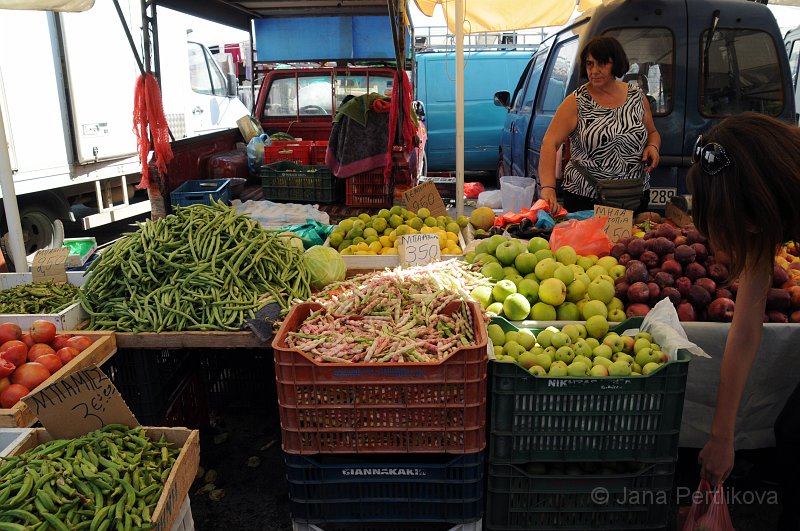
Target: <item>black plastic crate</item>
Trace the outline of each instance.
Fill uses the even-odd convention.
[[[207,377],[205,369],[196,357],[190,360],[191,367],[188,373],[178,385],[168,400],[168,405],[165,412],[163,425],[173,427],[185,427],[195,429],[207,428],[210,424]]]
[[[554,473],[548,474],[541,470],[531,470],[528,465],[489,463],[486,514],[484,518],[485,529],[503,531],[526,530],[552,531],[573,530],[663,530],[670,526],[675,510],[673,487],[675,461],[646,463],[619,462],[615,464],[620,471],[604,469],[609,463],[591,463],[593,470],[578,468],[576,463],[538,463],[537,466],[549,467]],[[562,468],[554,471],[556,465]]]
[[[526,463],[536,461],[578,461],[629,460],[640,461],[676,458],[690,358],[688,351],[678,350],[678,360],[669,362],[650,375],[638,377],[566,377],[560,378],[536,377],[517,364],[491,361],[489,365],[489,461],[493,463]],[[642,318],[630,318],[611,330],[621,332],[641,326]],[[503,318],[493,318],[492,322],[507,330],[518,329]]]
[[[293,201],[303,203],[333,203],[341,201],[344,196],[345,183],[333,175],[327,166],[314,166],[302,165],[286,160],[261,166],[259,171],[262,181],[263,195],[265,199],[276,201]]]
[[[191,351],[182,349],[118,349],[117,353],[106,362],[102,368],[114,384],[138,421],[144,425],[162,425],[169,401],[181,381],[191,372]]]
[[[271,348],[266,347],[262,349],[203,349],[203,362],[207,377],[208,403],[213,408],[249,408],[255,405],[260,407],[272,405],[277,416],[277,399],[274,366]]]
[[[474,522],[483,514],[484,452],[454,456],[444,454],[415,455],[407,457],[397,455],[360,457],[352,455],[343,456],[327,455],[309,456],[284,454],[292,519],[304,523],[335,523],[358,522],[404,523],[413,522],[427,523],[446,522],[451,523]]]

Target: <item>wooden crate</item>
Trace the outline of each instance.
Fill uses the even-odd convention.
[[[117,350],[116,338],[113,332],[92,331],[68,331],[62,333],[85,335],[93,339],[93,344],[32,391],[40,389],[64,377],[92,364],[99,366],[111,357]],[[0,410],[0,428],[15,427],[27,427],[33,425],[37,418],[26,404],[20,401],[11,408]]]
[[[169,531],[180,515],[185,501],[199,465],[199,431],[184,428],[152,427],[145,427],[146,433],[151,440],[159,440],[162,433],[168,441],[176,444],[181,450],[164,485],[163,491],[152,516],[152,522],[156,524],[154,529],[160,531]],[[38,428],[31,431],[30,435],[21,442],[9,455],[15,455],[53,439],[44,428]]]
[[[0,314],[0,323],[9,322],[16,324],[26,331],[32,324],[36,320],[42,319],[54,323],[59,330],[73,330],[79,328],[80,324],[88,319],[88,315],[79,302],[76,302],[57,314]],[[0,290],[7,289],[32,282],[32,273],[2,273],[0,277]],[[77,272],[67,272],[68,281],[75,286],[82,286],[87,280],[82,270]]]

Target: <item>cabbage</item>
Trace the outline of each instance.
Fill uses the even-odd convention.
[[[325,247],[317,245],[310,248],[303,254],[303,262],[311,277],[311,287],[316,290],[321,289],[331,283],[344,280],[346,275],[346,265],[342,257],[337,250],[331,247]]]

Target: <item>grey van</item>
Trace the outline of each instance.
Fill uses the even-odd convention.
[[[502,91],[495,93],[495,104],[508,110],[501,138],[498,173],[538,177],[538,166],[542,140],[557,108],[568,93],[587,81],[579,78],[579,52],[588,40],[597,35],[608,35],[620,40],[632,66],[623,79],[642,87],[650,102],[655,124],[662,137],[660,166],[651,175],[650,207],[660,211],[673,195],[686,193],[685,175],[691,160],[691,150],[698,135],[724,116],[747,111],[760,112],[788,122],[795,122],[795,105],[789,62],[777,22],[766,5],[738,0],[617,0],[595,8],[561,29],[542,43],[530,60],[513,93]]]

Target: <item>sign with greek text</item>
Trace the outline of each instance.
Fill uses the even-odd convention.
[[[408,190],[402,195],[407,209],[416,212],[421,208],[427,208],[432,216],[436,217],[442,215],[447,215],[447,210],[435,185],[432,181],[428,181]]]
[[[398,251],[401,265],[405,267],[410,266],[426,265],[432,262],[439,261],[441,257],[439,238],[436,234],[412,234],[399,236]]]
[[[633,217],[634,211],[599,205],[594,205],[594,217],[607,217],[608,219],[605,225],[604,230],[612,243],[616,243],[620,239],[632,236]]]
[[[55,438],[74,438],[113,423],[118,423],[130,426],[139,426],[138,422],[107,375],[97,367],[92,365],[61,378],[40,390],[27,396],[22,399],[51,435]]]
[[[52,249],[44,249],[39,251],[35,254],[31,268],[33,282],[40,282],[51,281],[55,283],[63,283],[67,282],[66,267],[66,263],[70,250],[66,247],[61,247]]]

